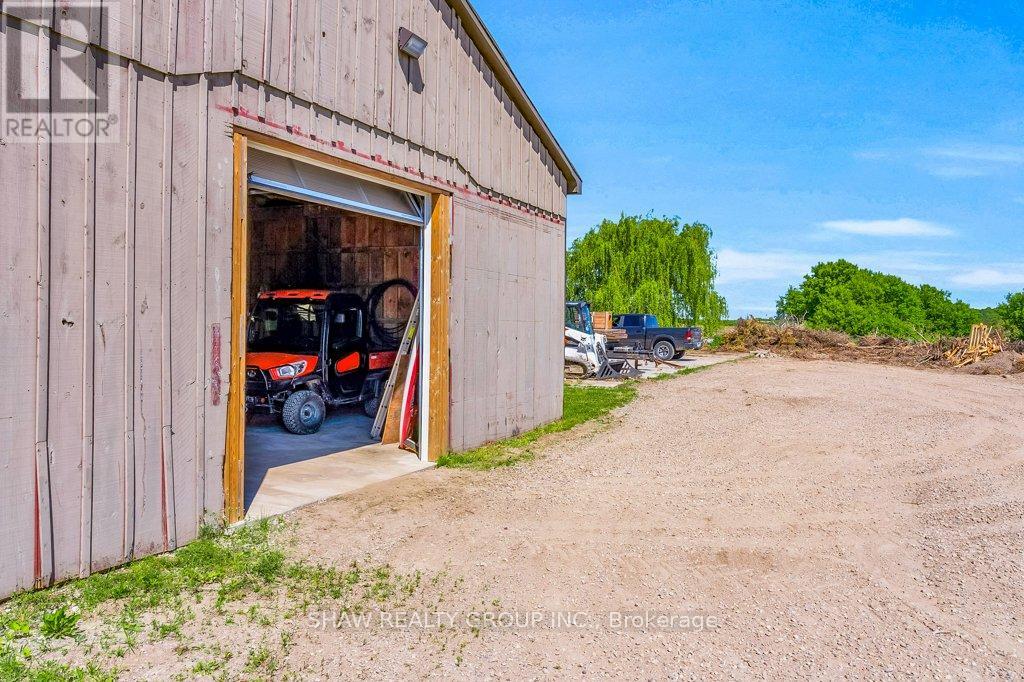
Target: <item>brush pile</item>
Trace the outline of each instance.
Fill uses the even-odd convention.
[[[971,339],[951,339],[911,341],[873,335],[857,338],[836,331],[812,329],[796,323],[771,323],[751,318],[739,320],[736,326],[722,334],[722,350],[739,352],[766,351],[779,355],[804,359],[823,359],[867,362],[912,367],[955,368],[978,374],[1010,374],[1024,372],[1024,356],[1017,350],[1024,351],[1024,347],[1008,347],[997,334],[972,334]]]

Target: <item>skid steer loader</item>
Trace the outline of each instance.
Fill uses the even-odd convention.
[[[637,376],[636,371],[623,361],[610,360],[608,356],[606,336],[595,333],[589,304],[585,302],[567,302],[565,308],[565,330],[564,334],[565,374],[567,378],[585,379],[589,378],[606,379]]]

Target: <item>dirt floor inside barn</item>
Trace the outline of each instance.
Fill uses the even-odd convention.
[[[1024,676],[1024,406],[1022,377],[973,376],[866,364],[772,358],[742,361],[671,380],[641,384],[639,398],[610,417],[546,441],[534,461],[491,472],[429,471],[302,510],[289,516],[289,555],[319,564],[390,566],[402,594],[360,625],[332,612],[330,599],[311,610],[282,616],[284,601],[264,600],[261,619],[207,614],[182,628],[180,636],[140,646],[116,663],[128,678],[192,676],[211,654],[197,643],[215,641],[223,661],[209,669],[214,677],[368,678],[443,674],[468,678],[646,677],[651,679],[735,676]]]

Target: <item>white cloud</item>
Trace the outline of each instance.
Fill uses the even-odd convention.
[[[792,250],[744,251],[731,248],[722,248],[718,253],[719,283],[752,282],[766,282],[770,281],[796,283],[818,263],[845,259],[859,266],[883,272],[896,274],[911,280],[934,278],[936,273],[947,273],[952,269],[946,262],[953,254],[930,251],[898,251],[854,252],[838,251],[827,253],[820,253]]]
[[[1024,164],[1024,146],[972,144],[956,144],[945,146],[926,148],[922,152],[927,156],[968,161],[1004,164]]]
[[[921,251],[882,251],[876,252],[847,255],[847,259],[863,267],[886,273],[894,273],[911,280],[934,276],[934,273],[942,273],[951,271],[947,261],[956,255],[941,252]]]
[[[855,158],[863,160],[886,161],[910,161],[919,170],[935,177],[950,179],[978,178],[1000,174],[1024,164],[1024,146],[1012,145],[965,143],[951,143],[941,145],[905,150],[901,152],[884,149],[869,149],[852,152]]]
[[[810,271],[811,267],[822,260],[815,254],[791,251],[777,251],[745,252],[728,248],[719,250],[717,259],[719,272],[718,284],[728,284],[738,282],[769,281],[799,278]]]
[[[965,287],[982,289],[991,288],[1001,288],[1024,285],[1024,265],[1010,265],[1008,266],[978,268],[953,276],[952,281],[957,284]]]
[[[867,149],[854,152],[853,154],[854,158],[871,161],[876,160],[889,160],[899,157],[896,153],[891,150],[885,149]]]
[[[908,218],[900,218],[893,220],[850,220],[828,221],[820,224],[823,228],[845,233],[872,236],[898,237],[903,236],[913,237],[940,236],[944,237],[954,235],[953,231],[947,227],[936,223]]]
[[[994,171],[988,168],[956,166],[940,166],[926,168],[926,172],[935,177],[956,179],[984,177],[992,174]]]
[[[924,164],[924,170],[933,176],[952,179],[981,177],[997,174],[1009,167],[1024,164],[1024,146],[982,144],[952,144],[922,149],[921,154],[926,158],[935,162]]]

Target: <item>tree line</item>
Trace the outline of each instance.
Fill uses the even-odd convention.
[[[909,339],[960,336],[968,335],[973,324],[983,321],[1003,328],[1011,336],[1024,339],[1024,292],[1009,295],[1004,304],[987,313],[973,308],[963,301],[953,299],[951,293],[927,284],[914,285],[899,277],[865,269],[845,260],[817,264],[798,286],[792,287],[778,300],[777,315],[799,319],[809,327],[842,331],[855,336],[874,334]]]

